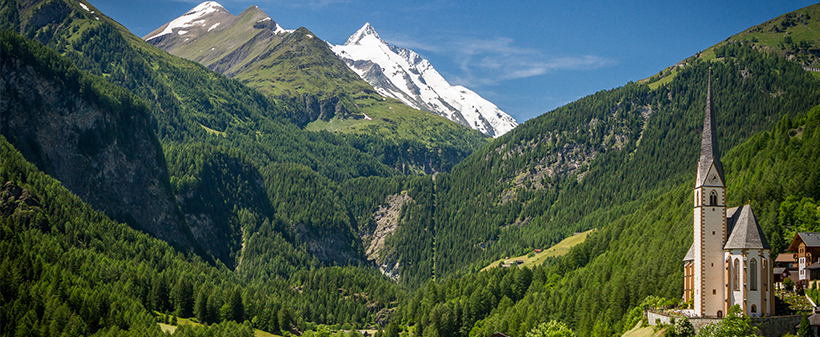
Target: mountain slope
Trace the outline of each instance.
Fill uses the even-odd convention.
[[[699,134],[699,120],[693,116],[701,115],[706,73],[711,65],[715,73],[715,98],[722,151],[738,144],[756,133],[772,127],[782,116],[803,114],[820,99],[820,82],[795,63],[735,44],[721,47],[720,52],[731,51],[733,56],[710,62],[694,56],[671,82],[654,90],[645,85],[632,84],[586,97],[528,122],[463,161],[447,176],[436,179],[446,186],[438,193],[437,208],[437,240],[447,251],[437,250],[437,274],[443,274],[473,262],[480,256],[512,255],[529,247],[545,247],[576,231],[585,230],[634,211],[643,203],[680,182],[691,173],[688,158],[694,158]],[[773,229],[763,226],[768,235]]]
[[[411,50],[390,45],[382,39],[370,24],[366,23],[362,28],[352,35],[343,45],[331,46],[332,50],[353,70],[362,78],[372,85],[381,95],[399,100],[411,107],[433,113],[480,131],[489,136],[497,138],[519,125],[513,118],[474,92],[462,86],[451,86],[433,67],[427,60]]]
[[[292,219],[282,219],[271,215],[272,194],[264,193],[265,202],[222,199],[220,195],[243,195],[244,185],[227,180],[217,180],[218,186],[206,186],[220,193],[211,194],[199,191],[210,197],[200,198],[197,190],[199,182],[209,180],[210,170],[199,170],[210,161],[221,170],[231,168],[244,168],[236,175],[254,177],[264,167],[274,163],[295,163],[307,168],[328,179],[339,181],[358,176],[392,176],[400,173],[381,163],[374,156],[359,150],[342,138],[329,133],[304,131],[292,123],[290,106],[270,99],[250,88],[211,71],[198,64],[173,56],[147,44],[89,4],[70,1],[24,1],[6,0],[0,10],[6,13],[15,13],[18,20],[0,23],[4,28],[14,28],[62,53],[80,68],[130,90],[146,104],[150,115],[148,123],[154,128],[165,151],[174,153],[175,158],[193,158],[184,166],[171,165],[167,168],[174,194],[189,212],[177,218],[181,227],[188,218],[199,241],[212,243],[225,241],[225,245],[216,249],[211,244],[208,252],[230,267],[238,266],[241,260],[242,242],[258,232],[283,236],[287,244],[301,247],[309,242],[318,248],[325,236],[336,238],[335,232],[350,233],[352,228],[332,228],[344,221],[313,225],[326,229],[322,234],[311,235],[309,240],[289,233],[298,224]],[[342,245],[347,253],[334,256],[353,256],[353,261],[361,258],[355,237],[346,236],[350,241]],[[224,164],[217,160],[220,156],[208,157],[203,155],[212,149],[238,159],[242,165]],[[301,260],[285,266],[307,267],[312,257]],[[293,186],[294,193],[308,193],[303,189]],[[260,230],[266,221],[274,228]],[[209,207],[209,203],[225,203],[219,207]],[[316,203],[333,202],[336,196]],[[285,273],[290,267],[277,269]],[[210,212],[196,212],[203,208]],[[222,210],[228,214],[214,214]],[[293,249],[282,249],[283,254]],[[253,240],[261,244],[266,240]],[[326,208],[318,207],[318,213]],[[263,190],[268,187],[256,185]]]
[[[66,187],[85,201],[112,217],[153,234],[160,238],[189,249],[199,246],[189,231],[173,195],[162,149],[151,128],[148,110],[144,103],[125,90],[106,82],[101,78],[86,75],[55,53],[6,32],[2,39],[6,43],[0,54],[0,133],[41,169],[60,180]]]
[[[389,312],[404,295],[400,289],[370,269],[334,267],[295,272],[286,277],[272,277],[262,282],[246,282],[226,268],[202,262],[197,256],[182,254],[163,241],[114,221],[93,209],[51,177],[39,171],[0,136],[0,234],[3,239],[0,243],[0,294],[3,298],[0,307],[4,335],[81,336],[100,334],[123,336],[166,336],[157,321],[167,322],[171,316],[194,319],[207,325],[196,327],[177,325],[177,332],[189,336],[231,335],[252,337],[255,329],[283,335],[289,332],[292,324],[305,328],[305,321],[323,324],[340,324],[334,317],[341,316],[346,321],[368,322],[368,310]],[[316,303],[344,303],[344,306],[323,306]]]

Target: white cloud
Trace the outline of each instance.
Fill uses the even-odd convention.
[[[293,8],[307,8],[313,10],[320,10],[332,5],[348,3],[352,2],[352,0],[300,0],[296,1],[292,0],[214,0],[225,6],[232,4],[243,4],[256,5],[262,7],[266,5],[275,6],[281,6]],[[200,3],[206,0],[173,0],[173,1],[189,3]]]
[[[614,65],[615,61],[605,57],[593,55],[561,56],[562,57],[549,56],[542,50],[517,46],[512,38],[498,37],[489,39],[465,38],[459,38],[441,39],[432,43],[422,43],[410,38],[387,38],[386,40],[396,45],[419,51],[425,51],[450,58],[458,67],[458,72],[448,71],[451,83],[471,87],[495,85],[503,81],[543,75],[553,71],[562,70],[569,70],[586,71]]]

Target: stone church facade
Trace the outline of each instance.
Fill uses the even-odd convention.
[[[739,304],[745,314],[753,317],[774,316],[774,289],[773,264],[770,255],[770,247],[755,217],[750,205],[726,208],[726,184],[718,146],[711,86],[711,73],[710,69],[700,157],[697,170],[697,177],[694,192],[694,241],[684,259],[684,301],[693,303],[694,316],[722,318],[731,306]]]

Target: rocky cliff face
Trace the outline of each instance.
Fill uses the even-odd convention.
[[[187,248],[196,247],[171,191],[162,150],[150,127],[148,114],[132,101],[132,96],[123,90],[114,90],[116,97],[107,97],[91,88],[86,77],[79,80],[58,70],[32,66],[30,62],[4,55],[0,67],[0,133],[31,162],[56,179],[86,202],[115,219],[144,230],[165,240]],[[116,100],[124,110],[108,110],[99,102]],[[76,67],[69,70],[77,73]]]
[[[398,270],[400,263],[395,253],[390,251],[385,245],[385,241],[399,228],[401,221],[401,214],[404,206],[415,201],[408,195],[407,191],[403,191],[402,193],[391,195],[386,198],[373,215],[373,219],[377,227],[360,234],[366,250],[365,254],[368,260],[377,264],[381,272],[395,281],[398,281],[400,276]]]

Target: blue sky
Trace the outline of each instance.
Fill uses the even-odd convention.
[[[383,38],[391,44],[412,49],[424,56],[450,83],[463,85],[475,91],[521,122],[528,120],[577,99],[601,90],[610,89],[645,78],[745,29],[791,11],[811,5],[811,1],[786,0],[718,1],[491,1],[433,0],[429,1],[315,0],[216,0],[235,15],[255,4],[286,29],[305,27],[321,38],[335,44],[341,44],[366,22],[370,22]],[[109,0],[90,0],[92,4],[139,36],[143,36],[186,12],[202,1],[139,0],[135,1]]]

